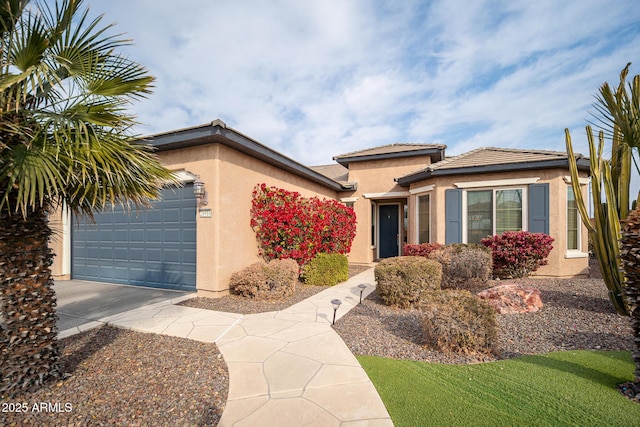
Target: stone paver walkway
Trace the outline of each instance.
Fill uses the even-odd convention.
[[[327,289],[283,311],[248,315],[217,312],[174,305],[192,296],[185,296],[105,318],[99,321],[119,327],[216,343],[228,366],[230,378],[229,396],[219,426],[393,426],[392,421],[373,385],[355,357],[331,326],[334,312],[330,300],[339,299],[343,302],[336,314],[337,320],[359,303],[360,293],[359,284],[366,284],[363,299],[376,288],[372,268],[336,286]]]

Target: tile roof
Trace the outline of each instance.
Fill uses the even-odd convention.
[[[323,165],[313,166],[309,166],[309,168],[335,181],[339,182],[344,183],[348,182],[348,169],[341,165],[336,163],[336,164]]]
[[[534,166],[544,167],[555,166],[562,167],[568,164],[568,156],[566,152],[540,150],[482,147],[457,156],[453,156],[429,165],[422,169],[398,178],[398,182],[402,185],[431,176],[452,173],[469,173],[473,171],[478,172],[489,172],[501,170],[509,170],[522,169]],[[581,168],[588,167],[584,160],[578,163]],[[586,159],[582,154],[576,154],[577,160]]]
[[[425,150],[444,150],[447,145],[437,144],[427,144],[405,143],[395,143],[356,151],[355,151],[339,155],[333,157],[333,160],[350,158],[354,157],[373,156],[384,154],[407,153],[414,151]]]
[[[539,150],[518,149],[483,147],[460,155],[451,157],[431,165],[425,169],[436,170],[481,166],[521,163],[567,159],[567,152],[562,152]]]

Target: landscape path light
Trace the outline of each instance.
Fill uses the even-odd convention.
[[[331,302],[334,312],[333,316],[333,320],[332,324],[335,324],[336,317],[336,313],[339,307],[342,303],[341,300],[337,299],[333,299]]]
[[[366,286],[366,284],[360,284],[359,283],[358,288],[360,288],[360,299],[359,304],[363,303],[362,302],[363,291],[365,290]]]

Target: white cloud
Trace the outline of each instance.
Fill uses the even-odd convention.
[[[640,60],[637,49],[640,41],[640,11],[632,0],[516,1],[396,1],[284,0],[270,1],[192,0],[179,4],[166,0],[114,0],[92,4],[93,12],[106,12],[106,22],[118,21],[117,31],[126,31],[136,44],[127,53],[148,67],[157,78],[156,90],[150,99],[136,105],[136,112],[144,125],[139,132],[151,133],[198,125],[219,118],[238,130],[307,164],[329,163],[332,156],[357,149],[396,142],[428,142],[448,144],[450,155],[480,146],[507,146],[564,150],[564,127],[570,127],[579,151],[586,151],[583,129],[597,88],[604,80],[616,84],[619,71],[629,61],[637,61],[631,72],[640,74]]]

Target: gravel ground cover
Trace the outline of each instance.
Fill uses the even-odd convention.
[[[228,369],[216,346],[185,339],[104,327],[61,340],[63,371],[67,377],[34,392],[22,394],[1,404],[26,404],[27,412],[0,412],[0,426],[82,426],[86,425],[105,426],[121,425],[134,426],[216,425],[223,411],[228,391]],[[539,354],[559,350],[582,349],[631,350],[633,345],[632,333],[629,319],[616,314],[608,300],[606,288],[602,279],[521,279],[514,282],[540,289],[544,306],[538,313],[498,315],[500,329],[499,354],[491,357],[474,354],[445,354],[423,348],[418,323],[419,311],[401,310],[383,305],[375,292],[338,321],[334,328],[354,354],[443,363],[472,363],[513,357],[524,354]],[[279,310],[294,304],[326,288],[300,286],[296,294],[286,301],[278,303],[258,301],[230,295],[216,300],[197,298],[184,305],[245,314]],[[33,405],[47,404],[49,412],[36,412]],[[362,267],[351,268],[350,276],[361,272]]]
[[[51,383],[37,391],[1,401],[0,426],[178,426],[187,425],[208,426],[217,424],[225,406],[228,390],[228,369],[215,344],[208,344],[186,339],[129,331],[106,326],[61,340],[62,360],[62,371],[68,378]]]
[[[499,329],[499,353],[493,356],[477,354],[445,354],[422,347],[419,326],[420,311],[414,310],[401,310],[383,305],[380,299],[374,293],[337,322],[334,328],[354,354],[443,363],[471,363],[510,358],[525,354],[539,354],[555,351],[575,349],[630,350],[633,346],[633,337],[629,318],[617,315],[607,296],[607,290],[601,279],[521,279],[517,280],[505,280],[498,283],[516,283],[539,289],[544,306],[540,311],[534,313],[498,315]]]

